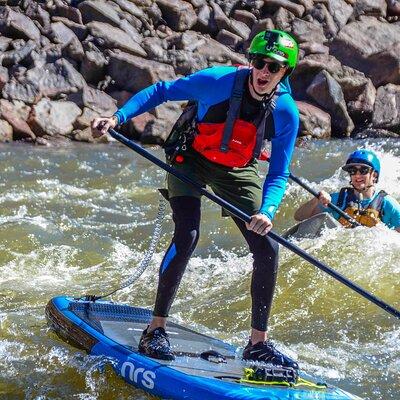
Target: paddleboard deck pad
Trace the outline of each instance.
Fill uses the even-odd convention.
[[[241,360],[240,353],[236,347],[225,342],[197,332],[170,321],[167,330],[176,359],[172,361],[155,360],[138,353],[138,344],[141,335],[153,316],[150,310],[102,301],[87,301],[61,296],[51,299],[46,308],[46,316],[50,327],[64,340],[94,356],[103,356],[110,360],[115,372],[131,384],[163,399],[218,400],[226,399],[275,400],[299,400],[303,399],[336,400],[360,399],[334,386],[321,384],[301,372],[295,383],[276,382],[270,377],[275,375],[274,369],[251,365]],[[269,375],[269,382],[254,381],[254,374]]]

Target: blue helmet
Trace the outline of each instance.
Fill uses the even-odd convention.
[[[375,152],[370,150],[366,150],[362,149],[363,150],[357,150],[351,153],[348,158],[345,165],[341,168],[346,171],[347,171],[349,167],[356,165],[364,165],[372,168],[377,173],[379,178],[380,170],[380,162]]]

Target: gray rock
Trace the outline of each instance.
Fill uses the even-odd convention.
[[[220,43],[233,49],[235,49],[238,44],[243,40],[240,36],[236,35],[235,34],[224,29],[220,31],[216,37],[216,40]]]
[[[33,106],[32,112],[28,122],[30,126],[37,136],[42,136],[46,135],[50,136],[63,135],[65,136],[71,134],[73,130],[73,125],[78,116],[81,115],[81,110],[77,105],[71,102],[61,101],[52,101],[48,99],[42,99],[40,102]]]
[[[86,24],[93,21],[101,22],[109,24],[116,27],[119,27],[121,20],[117,11],[109,4],[105,2],[93,0],[87,0],[79,3],[78,7],[82,15],[83,23]]]
[[[341,71],[337,71],[333,75],[340,85],[343,91],[347,106],[347,109],[353,121],[364,125],[371,121],[376,95],[376,90],[371,80],[366,77],[360,72],[344,66]]]
[[[328,54],[330,49],[326,46],[320,43],[310,42],[304,42],[299,45],[300,49],[304,50],[305,54],[305,55],[314,54]]]
[[[378,87],[373,116],[373,127],[388,129],[395,132],[400,133],[400,85],[389,84],[379,88]]]
[[[83,130],[91,126],[91,123],[94,119],[104,115],[97,112],[90,108],[86,107],[84,107],[82,113],[76,120],[73,125],[74,129],[81,130]]]
[[[386,17],[387,11],[387,4],[386,0],[358,0],[355,2],[353,14],[356,19],[363,15],[369,16],[380,17]]]
[[[62,1],[60,0],[54,0],[55,6],[56,7],[53,7],[51,11],[51,15],[56,16],[67,18],[69,20],[76,23],[81,24],[83,23],[82,16],[80,10],[74,7],[69,6]]]
[[[306,13],[308,13],[313,9],[315,5],[313,0],[296,0],[296,3],[301,4],[305,9]]]
[[[146,52],[148,56],[148,58],[159,62],[168,63],[168,55],[166,49],[166,44],[165,40],[161,40],[155,37],[148,37],[143,40],[141,45]]]
[[[103,42],[104,47],[109,48],[118,48],[130,54],[139,56],[146,57],[147,55],[143,48],[136,42],[126,33],[120,29],[112,26],[106,23],[98,22],[91,22],[87,24],[90,33],[95,37],[100,38]]]
[[[40,25],[42,27],[46,29],[49,27],[50,23],[50,14],[45,10],[41,7],[41,5],[36,2],[31,1],[28,5],[25,11],[25,15],[31,19],[32,20],[36,20]]]
[[[329,73],[325,71],[321,71],[315,78],[307,90],[307,94],[318,104],[330,112],[332,119],[332,133],[338,136],[349,136],[354,129],[354,125],[347,111],[343,93],[341,87]]]
[[[15,108],[12,103],[4,99],[0,99],[0,111],[2,119],[6,120],[12,127],[13,131],[13,139],[16,140],[28,139],[29,140],[35,140],[36,136],[35,135],[26,121],[22,119]]]
[[[112,0],[117,4],[118,4],[121,9],[122,10],[127,12],[136,17],[141,19],[145,19],[146,17],[145,13],[144,12],[139,6],[127,0]]]
[[[100,90],[86,86],[85,86],[83,90],[83,104],[84,106],[93,110],[101,115],[107,115],[111,116],[117,111],[116,102],[112,97]]]
[[[61,22],[56,22],[51,24],[52,34],[52,38],[54,42],[62,44],[63,48],[67,48],[67,55],[73,59],[79,61],[83,59],[84,55],[84,51],[82,46],[78,38],[72,30],[66,26]]]
[[[109,64],[107,67],[107,74],[111,76],[114,80],[116,85],[125,90],[136,92],[160,80],[172,80],[176,78],[174,70],[170,65],[164,64],[134,56],[119,50],[109,52],[110,57]]]
[[[207,5],[203,5],[198,11],[197,18],[197,22],[193,29],[200,32],[207,33],[212,35],[216,33],[218,29],[214,16],[212,14],[211,8]]]
[[[29,40],[26,44],[25,42],[20,48],[19,46],[14,50],[7,51],[0,55],[0,64],[6,67],[11,67],[12,65],[16,65],[22,63],[31,53],[36,47],[37,43],[33,40]]]
[[[328,9],[332,16],[340,31],[347,23],[349,19],[353,13],[353,7],[344,0],[327,0]]]
[[[251,29],[253,25],[257,20],[256,16],[252,13],[249,11],[236,9],[233,14],[233,18],[236,20],[244,23]]]
[[[85,86],[85,82],[81,74],[65,59],[60,59],[52,64],[47,64],[43,67],[37,67],[28,71],[26,75],[26,81],[23,83],[30,84],[38,89],[41,96],[46,96],[50,98],[56,98],[61,94],[65,94],[75,92],[79,89],[81,89]]]
[[[85,25],[76,23],[67,19],[67,18],[55,16],[56,17],[52,17],[52,21],[55,22],[61,22],[70,29],[71,29],[81,42],[86,38],[87,34],[87,28]]]
[[[274,14],[273,18],[274,24],[276,28],[282,30],[286,31],[290,31],[290,26],[291,28],[293,21],[297,18],[294,14],[282,7],[278,9],[278,11]]]
[[[240,64],[246,64],[247,60],[245,56],[235,53],[217,41],[192,31],[186,31],[181,36],[181,41],[188,43],[191,47],[182,47],[191,51],[196,55],[204,57],[210,65],[214,63],[227,64],[225,63]]]
[[[1,36],[0,37],[0,53],[4,52],[4,51],[8,50],[9,47],[11,42],[12,42],[12,39],[7,37]]]
[[[171,28],[176,31],[184,31],[191,28],[195,25],[197,20],[197,16],[193,7],[190,3],[180,0],[156,0],[157,4],[161,10],[164,19]]]
[[[304,42],[308,42],[310,41],[318,43],[326,43],[326,38],[324,34],[323,28],[318,24],[311,22],[306,21],[296,18],[292,24],[292,31],[296,36],[299,42],[299,43]]]
[[[0,90],[2,90],[7,82],[9,81],[9,78],[8,69],[4,67],[0,66]]]
[[[318,73],[325,70],[338,82],[342,89],[347,106],[348,111],[352,119],[363,124],[370,121],[372,117],[373,105],[375,101],[375,90],[370,79],[366,77],[363,73],[346,66],[342,66],[336,58],[327,54],[311,54],[302,59],[299,63],[293,74],[291,81],[295,98],[307,100],[306,93],[308,87]]]
[[[267,5],[268,3],[268,7],[276,8],[277,9],[281,8],[285,9],[296,16],[297,18],[301,18],[303,15],[305,11],[305,7],[304,6],[300,4],[296,4],[296,2],[288,0],[268,0]]]
[[[105,74],[106,59],[103,53],[98,51],[86,51],[83,58],[81,65],[80,72],[83,77],[87,83],[97,84],[98,82],[102,80]]]
[[[329,46],[331,54],[344,64],[368,74],[370,67],[368,60],[370,56],[384,51],[399,41],[400,33],[400,26],[381,22],[372,17],[364,17],[359,21],[350,23],[343,28]]]
[[[22,83],[18,82],[15,78],[11,78],[4,86],[2,92],[2,97],[9,100],[19,100],[29,104],[32,104],[36,102],[42,97],[39,89],[36,85],[29,83],[25,83],[27,82]]]
[[[323,3],[319,3],[312,11],[310,15],[314,18],[314,21],[318,21],[322,25],[325,36],[329,39],[335,37],[339,29],[333,18],[331,14]]]
[[[139,44],[142,42],[143,38],[138,31],[131,23],[124,19],[124,20],[121,21],[120,28],[130,36],[132,40]]]
[[[13,129],[11,125],[6,121],[2,119],[0,119],[0,143],[2,143],[11,142],[13,139]]]
[[[8,36],[29,40],[30,39],[39,42],[41,37],[40,31],[36,26],[32,20],[23,14],[15,11],[7,6],[0,10],[0,32]]]
[[[366,74],[370,76],[375,86],[379,87],[388,83],[400,84],[400,38],[399,41],[381,52],[369,56],[367,61],[368,65]]]
[[[300,101],[296,101],[300,114],[300,134],[303,136],[311,135],[313,137],[319,139],[329,138],[331,135],[331,119],[330,115],[326,112],[315,106],[309,103]]]

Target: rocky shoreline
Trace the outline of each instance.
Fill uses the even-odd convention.
[[[43,145],[69,141],[104,142],[110,138],[93,139],[88,125],[94,117],[110,115],[135,92],[159,80],[169,80],[212,65],[247,63],[245,51],[255,33],[264,29],[278,28],[293,33],[301,45],[301,60],[291,79],[293,91],[301,113],[301,126],[299,135],[317,138],[342,137],[400,137],[400,1],[394,0],[114,0],[38,0],[0,0],[0,143],[20,140]],[[144,143],[162,143],[181,110],[181,104],[167,103],[132,120],[122,128],[125,134]]]

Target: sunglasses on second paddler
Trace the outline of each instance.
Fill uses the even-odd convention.
[[[367,175],[371,170],[371,168],[366,166],[355,167],[354,165],[354,167],[350,167],[345,170],[352,176],[357,174],[358,171],[361,175]]]
[[[254,57],[251,61],[252,66],[257,69],[260,70],[264,68],[267,64],[268,70],[269,72],[274,74],[280,71],[280,70],[285,67],[277,62],[272,61],[268,61],[264,59],[261,57]]]

